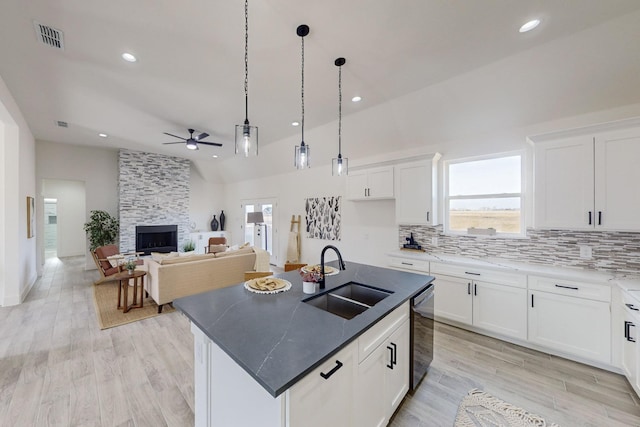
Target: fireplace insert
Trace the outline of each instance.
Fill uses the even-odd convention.
[[[177,225],[162,225],[158,226],[136,226],[136,252],[142,252],[146,255],[148,255],[152,252],[160,252],[165,253],[177,251],[178,234]]]

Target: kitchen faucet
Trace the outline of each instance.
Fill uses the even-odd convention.
[[[322,249],[321,256],[321,278],[319,282],[319,289],[325,289],[325,279],[324,258],[325,252],[329,249],[333,249],[336,253],[338,257],[339,270],[346,270],[346,266],[342,259],[341,253],[339,252],[338,248],[332,245],[327,245]]]

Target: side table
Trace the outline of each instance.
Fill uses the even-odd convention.
[[[146,275],[146,271],[138,270],[134,270],[132,274],[127,271],[120,272],[112,276],[114,281],[115,280],[119,281],[118,290],[118,303],[117,308],[123,310],[123,313],[127,313],[132,308],[143,308],[144,290],[144,276]],[[128,305],[128,294],[129,280],[133,280],[133,300],[131,305]],[[140,291],[138,296],[138,287]]]

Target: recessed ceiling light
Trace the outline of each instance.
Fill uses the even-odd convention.
[[[216,154],[212,155],[213,158],[218,158],[218,155],[214,155]]]
[[[108,136],[107,134],[103,133],[99,133],[98,136],[103,138],[107,138]]]
[[[359,96],[355,96],[352,98],[352,102],[359,102],[363,99]]]
[[[300,123],[296,121],[295,121],[290,124],[293,126],[299,126]]]
[[[530,31],[534,29],[540,24],[540,20],[538,19],[534,19],[529,21],[520,27],[519,32],[522,33]]]
[[[129,62],[136,62],[137,60],[137,59],[133,54],[125,52],[125,53],[122,54],[122,58],[126,61]]]

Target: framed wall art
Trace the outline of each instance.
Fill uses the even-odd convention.
[[[306,229],[308,238],[312,238],[330,240],[341,240],[341,197],[323,197],[309,198],[305,200],[306,216]]]
[[[35,215],[35,201],[34,197],[27,196],[27,238],[31,238],[35,236],[35,228],[36,224]]]

